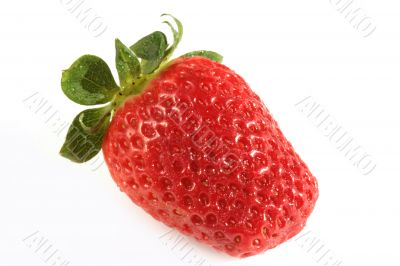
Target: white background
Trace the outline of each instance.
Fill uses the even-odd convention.
[[[230,1],[102,1],[86,0],[83,5],[94,10],[108,29],[97,38],[70,10],[69,1],[26,1],[3,1],[0,8],[0,66],[1,96],[0,165],[0,265],[51,265],[29,236],[35,233],[53,245],[50,249],[73,265],[121,266],[136,265],[194,265],[180,258],[185,254],[172,249],[161,236],[169,229],[148,216],[117,189],[104,165],[94,172],[91,165],[75,165],[59,156],[58,151],[64,136],[54,133],[56,120],[51,120],[26,99],[33,95],[40,95],[60,120],[70,121],[82,107],[70,102],[62,93],[60,87],[61,70],[66,68],[79,56],[86,53],[100,55],[114,68],[114,37],[128,44],[157,29],[167,29],[161,25],[160,13],[171,12],[183,22],[185,31],[183,40],[176,54],[198,49],[215,50],[224,55],[224,63],[243,76],[264,101],[279,123],[283,131],[318,179],[320,187],[320,197],[303,233],[308,232],[332,257],[343,265],[399,265],[399,150],[400,122],[399,113],[400,67],[400,5],[398,1],[362,1],[354,2],[374,23],[376,30],[368,37],[337,10],[336,0]],[[374,158],[377,167],[370,175],[363,175],[329,140],[315,123],[294,105],[309,95]],[[261,255],[241,260],[222,255],[200,244],[188,242],[195,255],[208,261],[202,265],[325,265],[309,248],[310,244],[299,239],[290,241]]]

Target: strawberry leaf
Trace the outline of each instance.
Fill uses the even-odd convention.
[[[120,83],[121,89],[124,90],[127,88],[131,88],[134,84],[135,80],[140,76],[140,63],[138,59],[135,55],[132,50],[127,47],[118,39],[115,40],[116,54],[116,67],[118,72]]]
[[[156,31],[144,37],[130,47],[135,53],[138,57],[147,60],[154,60],[158,58],[162,58],[164,56],[165,50],[167,46],[167,42],[166,37],[163,32],[158,31]]]
[[[217,53],[212,51],[203,50],[199,50],[197,51],[193,51],[185,54],[180,57],[190,57],[199,56],[207,58],[216,62],[217,62],[221,63],[223,59],[223,56]]]
[[[119,88],[115,82],[111,72],[107,64],[99,57],[92,55],[84,55],[76,60],[70,67],[70,68],[62,72],[61,86],[64,93],[67,97],[78,104],[87,105],[93,105],[106,103],[110,101]]]
[[[66,139],[59,153],[64,157],[69,159],[74,162],[81,163],[88,161],[96,155],[101,149],[103,138],[110,121],[110,109],[107,105],[106,107],[84,110],[75,117],[67,133]]]
[[[144,37],[130,47],[138,57],[142,59],[141,64],[143,74],[149,74],[155,71],[163,60],[165,56],[165,51],[167,47],[167,41],[166,37],[161,31],[156,31]]]
[[[172,31],[174,40],[172,44],[166,51],[165,56],[165,60],[168,60],[169,56],[170,57],[177,47],[179,43],[182,38],[183,32],[183,27],[181,22],[173,16],[169,14],[163,14],[160,16],[167,16],[171,17],[174,21],[177,27],[177,29],[175,29],[169,21],[163,21],[163,23],[167,24],[170,28]]]

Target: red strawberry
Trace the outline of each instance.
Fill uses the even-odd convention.
[[[317,181],[286,139],[263,103],[240,76],[225,66],[206,57],[216,60],[221,59],[217,53],[203,51],[191,53],[167,63],[167,59],[175,48],[181,36],[180,22],[176,20],[178,31],[174,31],[175,43],[168,48],[155,34],[147,36],[132,47],[132,53],[117,40],[117,65],[122,89],[118,88],[108,76],[108,70],[104,68],[100,71],[106,78],[102,82],[93,78],[93,72],[86,71],[84,77],[90,77],[103,91],[104,97],[95,103],[101,103],[110,97],[111,103],[105,107],[85,111],[76,118],[61,152],[65,156],[75,161],[82,162],[91,158],[100,148],[101,142],[105,160],[113,178],[123,192],[155,218],[176,229],[233,256],[245,257],[257,254],[274,247],[292,237],[302,229],[315,204],[318,196]],[[67,96],[79,103],[69,91],[76,88],[76,73],[83,75],[77,69],[82,69],[82,63],[74,63],[63,77],[63,88]],[[149,42],[159,48],[160,54],[156,62],[148,56]],[[138,60],[135,56],[141,57],[141,73],[137,74]],[[97,61],[86,65],[99,67],[103,62]],[[114,115],[108,127],[109,115]],[[151,65],[158,65],[148,72]]]

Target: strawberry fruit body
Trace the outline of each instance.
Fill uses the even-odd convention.
[[[88,160],[102,148],[105,160],[112,176],[119,187],[135,203],[158,220],[173,228],[232,256],[245,257],[257,254],[274,247],[295,235],[303,228],[318,198],[317,181],[283,135],[277,124],[261,100],[238,74],[216,61],[220,61],[219,55],[212,52],[198,51],[162,64],[166,56],[157,59],[158,68],[143,74],[143,69],[151,68],[152,61],[140,55],[140,48],[149,48],[143,43],[132,47],[133,55],[140,57],[141,74],[132,74],[136,64],[122,56],[122,63],[117,60],[126,70],[119,68],[120,80],[128,89],[115,90],[113,81],[103,82],[108,89],[105,94],[110,93],[110,104],[105,107],[83,111],[74,121],[76,126],[71,126],[61,154],[74,161],[82,162]],[[84,138],[80,140],[73,132],[84,132]],[[157,45],[168,54],[168,46]],[[179,41],[178,31],[173,30],[175,40]],[[151,43],[159,43],[152,34]],[[68,83],[71,78],[67,77],[63,80]],[[98,62],[91,65],[102,65]]]

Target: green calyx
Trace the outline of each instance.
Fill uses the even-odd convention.
[[[61,86],[64,93],[70,100],[82,105],[102,105],[102,106],[80,112],[74,119],[68,130],[66,139],[60,151],[62,156],[74,162],[81,163],[85,162],[97,155],[100,150],[105,133],[117,108],[122,105],[127,98],[141,93],[149,81],[153,79],[163,68],[167,66],[172,55],[182,38],[183,30],[181,22],[171,15],[162,13],[161,17],[169,17],[175,25],[175,28],[169,20],[162,21],[172,29],[173,42],[168,44],[167,37],[160,31],[156,31],[142,38],[131,46],[124,45],[119,39],[115,39],[115,47],[116,51],[115,62],[119,80],[119,87],[115,81],[110,69],[105,61],[95,55],[84,55],[78,58],[68,69],[63,71],[61,81]],[[202,50],[185,53],[182,57],[202,56],[218,62],[222,62],[222,56],[215,52]]]

